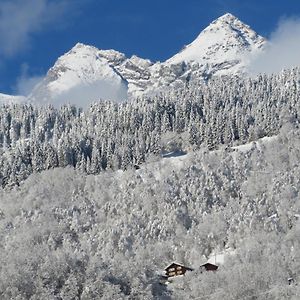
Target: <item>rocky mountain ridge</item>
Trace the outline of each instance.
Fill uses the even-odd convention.
[[[84,106],[101,99],[109,99],[119,101],[123,101],[129,98],[158,92],[166,88],[186,85],[193,77],[202,78],[206,80],[212,76],[219,76],[236,74],[240,75],[247,74],[247,68],[251,62],[251,59],[263,51],[266,40],[237,18],[230,14],[225,14],[213,22],[201,32],[195,40],[178,53],[164,62],[154,62],[134,55],[128,59],[125,54],[114,50],[100,50],[95,47],[78,43],[68,52],[60,57],[41,82],[36,86],[28,97],[31,102],[40,104],[51,103],[55,105],[60,105],[67,102]]]

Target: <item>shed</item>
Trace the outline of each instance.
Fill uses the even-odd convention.
[[[207,271],[216,271],[218,268],[218,266],[210,263],[206,263],[202,265],[201,264],[200,269]]]

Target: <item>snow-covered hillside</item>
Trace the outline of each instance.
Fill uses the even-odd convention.
[[[227,150],[207,152],[195,150],[194,155],[186,156],[184,163],[175,163],[175,159],[163,158],[159,177],[156,162],[138,170],[130,169],[123,172],[103,172],[97,175],[88,175],[73,168],[57,168],[34,174],[14,189],[0,189],[0,300],[21,299],[175,299],[259,299],[299,299],[300,262],[299,255],[300,240],[298,215],[300,210],[298,188],[300,175],[299,128],[280,133],[277,139],[261,141],[261,149],[254,148],[247,151],[236,151],[239,156],[237,160],[232,159]],[[178,260],[194,270],[171,280],[169,285],[161,285],[161,275],[166,265]],[[200,266],[207,261],[218,264],[218,272],[201,272]],[[296,284],[289,286],[291,276]]]

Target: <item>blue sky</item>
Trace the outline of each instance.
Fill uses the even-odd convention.
[[[186,44],[190,42],[212,21],[226,12],[230,12],[249,25],[260,34],[267,37],[275,30],[278,23],[283,19],[300,17],[300,1],[267,0],[153,0],[149,1],[143,0],[0,0],[0,92],[6,93],[27,92],[31,85],[41,78],[54,63],[59,56],[66,52],[78,42],[90,44],[103,49],[114,49],[124,52],[127,56],[136,55],[154,60],[165,60],[177,52]]]

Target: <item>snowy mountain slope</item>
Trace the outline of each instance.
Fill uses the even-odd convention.
[[[37,85],[29,96],[29,100],[33,102],[44,103],[49,102],[54,103],[69,102],[74,103],[79,102],[82,106],[84,97],[88,101],[93,101],[102,98],[117,100],[123,100],[127,98],[127,83],[117,71],[107,63],[107,60],[101,56],[98,49],[94,47],[85,45],[78,43],[67,53],[60,57],[52,68],[48,71],[47,75],[43,81]]]
[[[237,146],[232,147],[230,148],[236,151],[244,152],[244,153],[249,151],[255,148],[256,147],[257,149],[261,149],[261,146],[267,143],[269,143],[276,142],[278,138],[279,137],[275,135],[275,136],[268,137],[268,136],[262,138],[256,141],[245,144],[244,144]]]
[[[0,93],[0,104],[7,104],[16,103],[20,103],[24,101],[25,101],[25,97],[21,96],[14,96]]]
[[[129,95],[137,96],[169,87],[175,87],[186,83],[193,77],[206,77],[214,74],[219,75],[240,73],[241,71],[245,72],[247,67],[253,55],[257,55],[263,50],[266,40],[260,36],[248,26],[230,14],[226,14],[213,22],[205,29],[200,34],[193,42],[182,51],[166,61],[162,63],[158,62],[154,64],[151,61],[142,59],[135,56],[127,60],[122,53],[122,59],[115,55],[112,58],[107,56],[110,64],[119,71],[128,82],[128,88]]]
[[[202,150],[193,152],[189,152],[185,154],[176,156],[177,155],[162,157],[157,160],[142,164],[137,172],[141,175],[142,179],[150,171],[157,180],[162,180],[167,177],[171,173],[169,172],[178,171],[188,165],[192,165],[197,160],[197,156]],[[260,150],[267,146],[278,143],[279,135],[273,135],[275,136],[261,138],[256,141],[227,148],[228,154],[232,156],[235,162],[236,162],[237,153],[238,154],[250,152],[256,148],[256,149]],[[209,152],[211,156],[220,155],[221,150],[214,150]],[[119,170],[120,175],[123,171]],[[203,165],[207,165],[204,162]]]
[[[195,40],[184,48],[183,50],[166,61],[167,64],[177,64],[183,62],[188,62],[193,61],[197,62],[201,65],[209,65],[210,67],[215,69],[213,73],[221,74],[234,73],[246,67],[250,55],[254,55],[262,51],[263,47],[266,42],[264,38],[260,36],[247,25],[242,22],[231,14],[227,13],[211,23],[208,27],[203,30]]]
[[[103,98],[112,99],[118,101],[148,93],[154,93],[166,88],[184,85],[193,77],[206,79],[213,75],[224,75],[245,73],[251,57],[260,53],[264,49],[265,39],[252,30],[249,26],[243,23],[231,14],[226,14],[213,22],[205,29],[199,35],[194,41],[180,52],[166,61],[153,63],[149,60],[134,56],[127,58],[123,53],[113,50],[100,50],[94,47],[78,43],[67,53],[60,57],[42,82],[36,86],[29,97],[32,102],[44,103],[48,102],[59,104],[69,102],[85,106],[91,102]]]

